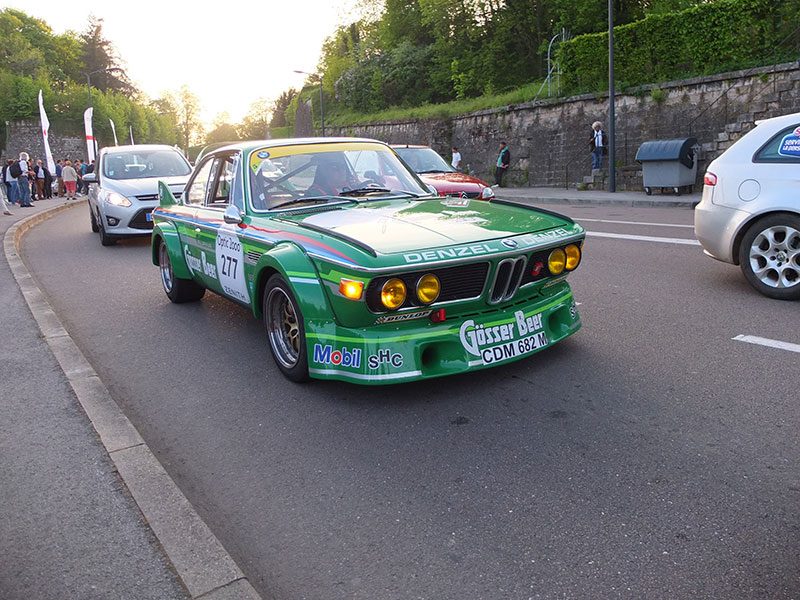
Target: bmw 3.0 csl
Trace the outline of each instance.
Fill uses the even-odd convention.
[[[372,140],[327,138],[239,143],[212,151],[197,165],[180,199],[176,199],[166,184],[159,185],[160,205],[153,211],[152,260],[159,268],[163,287],[170,300],[177,303],[199,300],[207,288],[247,307],[264,322],[271,352],[280,371],[294,382],[315,378],[374,384],[416,380],[475,370],[518,360],[550,346],[579,330],[580,320],[566,276],[580,264],[585,230],[566,216],[497,199],[490,202],[433,196],[417,176],[408,170],[389,146]]]

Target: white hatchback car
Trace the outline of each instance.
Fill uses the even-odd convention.
[[[191,175],[191,166],[181,152],[168,145],[131,145],[106,147],[100,150],[95,172],[84,176],[84,180],[89,184],[89,198],[90,222],[92,231],[100,233],[102,246],[112,246],[119,238],[151,234],[153,227],[150,213],[158,204],[158,181],[164,181],[178,198]]]
[[[772,298],[788,300],[800,299],[800,112],[757,122],[756,127],[741,138],[708,166],[705,176],[702,199],[695,209],[695,232],[706,254],[721,261],[739,265],[749,283],[761,293]]]

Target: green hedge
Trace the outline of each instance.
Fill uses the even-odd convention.
[[[785,40],[800,23],[800,3],[794,0],[786,2],[774,0],[715,0],[687,10],[663,15],[652,15],[640,21],[615,28],[615,86],[621,88],[649,83],[709,74],[797,59],[797,42],[793,46]],[[567,93],[603,91],[608,89],[608,33],[597,33],[578,36],[562,44],[560,52],[564,88]]]

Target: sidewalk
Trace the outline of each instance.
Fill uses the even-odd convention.
[[[72,210],[86,210],[85,200],[69,203],[56,198],[36,202],[33,208],[10,207],[14,216],[0,215],[0,234],[4,234],[4,259],[0,260],[0,301],[2,308],[0,379],[0,512],[0,598],[7,600],[93,599],[138,600],[258,598],[248,581],[194,511],[121,412],[54,313],[17,254],[16,245],[25,229],[45,213],[80,204]]]
[[[503,187],[494,189],[497,198],[532,203],[548,204],[552,203],[618,205],[637,207],[677,207],[690,208],[701,201],[701,193],[679,196],[655,192],[649,197],[643,192],[637,192],[623,191],[612,193],[605,191],[586,190],[582,191],[575,189],[540,187]]]

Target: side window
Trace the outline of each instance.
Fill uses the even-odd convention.
[[[201,205],[205,203],[206,192],[211,174],[212,160],[207,160],[201,165],[188,185],[186,194],[183,202],[188,205]]]
[[[208,199],[208,206],[223,207],[229,205],[234,176],[234,155],[228,155],[226,156],[220,156],[214,159],[214,165],[211,172],[215,175],[213,186],[213,192]]]
[[[794,125],[781,130],[757,151],[753,159],[754,162],[778,163],[796,163],[800,162],[800,126]]]

